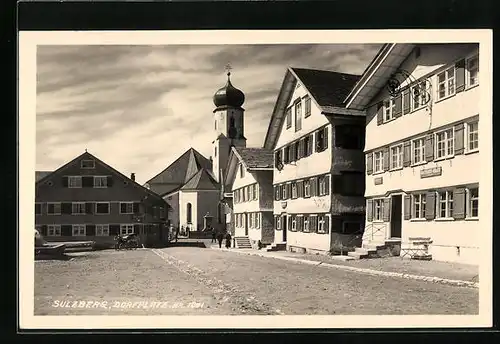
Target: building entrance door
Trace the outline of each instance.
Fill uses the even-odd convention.
[[[244,215],[244,222],[245,236],[248,236],[248,215],[246,212]]]
[[[282,236],[282,241],[285,242],[287,241],[287,215],[282,215],[281,218]]]
[[[391,201],[391,207],[390,228],[391,232],[390,234],[390,238],[401,238],[402,228],[402,195],[393,195]]]

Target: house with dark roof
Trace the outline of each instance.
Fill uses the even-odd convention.
[[[36,171],[35,174],[35,182],[36,182],[43,178],[49,174],[53,172],[51,171]]]
[[[231,230],[235,239],[236,247],[252,247],[257,248],[272,244],[274,240],[273,205],[273,163],[274,159],[272,150],[261,148],[232,147],[226,169],[224,191],[232,194],[232,216],[227,219],[227,228]]]
[[[211,222],[217,213],[220,196],[220,185],[215,179],[212,169],[212,162],[194,149],[190,148],[161,172],[146,182],[145,187],[157,194],[165,200],[169,206],[169,219],[172,225],[177,228],[182,228],[183,231],[194,231],[203,229],[207,221]]]
[[[479,133],[480,100],[484,95],[479,82],[480,69],[479,44],[470,43],[448,44],[384,44],[345,100],[347,108],[366,111],[366,143],[364,151],[366,158],[366,221],[363,242],[364,250],[358,250],[359,255],[368,256],[368,249],[393,246],[392,253],[407,258],[420,258],[476,264],[480,261],[480,237],[476,234],[484,229],[479,223],[479,183],[481,172]]]
[[[297,68],[287,68],[286,73],[272,113],[263,148],[272,151],[274,155],[273,178],[274,196],[273,208],[275,228],[274,240],[276,245],[281,245],[292,251],[327,252],[342,246],[356,246],[363,230],[364,220],[364,158],[363,154],[365,113],[361,110],[346,109],[344,100],[361,76],[328,71]]]
[[[168,242],[167,213],[167,205],[161,197],[135,182],[134,174],[129,178],[87,151],[74,159],[36,181],[35,202],[35,224],[40,233],[49,241],[86,241],[91,240],[104,245],[114,245],[114,235],[136,233],[140,236],[142,244],[151,245],[156,245]]]

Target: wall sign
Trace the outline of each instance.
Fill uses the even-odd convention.
[[[286,209],[287,205],[287,202],[281,202],[281,205],[282,209]]]
[[[374,185],[379,185],[383,184],[383,177],[378,177],[374,178]]]
[[[438,176],[442,175],[442,167],[433,167],[435,168],[422,169],[420,172],[420,177],[423,178],[427,178],[431,177]]]

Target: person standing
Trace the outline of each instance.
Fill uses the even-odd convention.
[[[178,240],[179,233],[179,229],[177,226],[175,229],[175,242],[179,241]]]
[[[218,245],[219,243],[219,248],[222,248],[222,244],[224,237],[222,232],[219,232],[217,235]]]
[[[227,232],[225,237],[226,243],[226,247],[228,250],[231,246],[231,234],[228,232]]]
[[[216,233],[215,228],[211,228],[211,233],[212,239],[211,243],[215,243],[216,241]]]

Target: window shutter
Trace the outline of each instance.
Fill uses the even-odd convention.
[[[369,152],[371,153],[367,153],[366,158],[366,171],[368,175],[371,175],[373,172],[373,153]]]
[[[465,217],[466,194],[466,192],[465,188],[458,188],[453,191],[453,218],[457,220],[466,218]]]
[[[277,201],[279,200],[278,192],[279,192],[278,186],[274,186],[274,200]]]
[[[91,187],[93,187],[93,177],[91,176],[83,176],[82,179],[82,187],[86,188]]]
[[[389,148],[387,147],[383,149],[383,169],[384,171],[388,171],[389,169]]]
[[[377,104],[377,110],[376,114],[377,118],[377,125],[381,125],[383,122],[383,102],[381,102]]]
[[[325,195],[330,195],[330,175],[325,175],[324,179],[325,181],[325,185],[326,191]]]
[[[326,150],[329,146],[329,128],[327,125],[324,129],[324,136],[323,150]]]
[[[386,222],[390,222],[391,204],[391,199],[389,198],[385,198],[383,201],[383,221]]]
[[[314,151],[317,152],[319,151],[319,132],[316,132],[314,135],[315,138],[314,143]]]
[[[464,124],[459,124],[454,127],[454,150],[455,155],[459,155],[464,153]]]
[[[120,225],[114,224],[110,225],[109,226],[109,234],[111,235],[115,235],[119,234],[120,230]]]
[[[85,213],[87,214],[91,214],[93,213],[94,205],[93,203],[89,202],[88,201],[85,205]]]
[[[408,114],[410,111],[410,93],[411,93],[410,89],[406,89],[403,93],[403,114]]]
[[[297,194],[298,198],[302,198],[304,196],[303,187],[303,182],[302,180],[297,182]]]
[[[69,177],[65,176],[63,176],[62,179],[62,183],[63,187],[68,187],[69,183],[68,181]]]
[[[113,177],[111,176],[107,176],[107,187],[112,187],[113,185]]]
[[[318,181],[317,177],[314,177],[310,179],[311,191],[311,196],[317,196],[318,194]]]
[[[94,225],[86,225],[86,235],[89,236],[95,236],[96,234],[96,226]]]
[[[61,214],[72,214],[72,203],[61,203]]]
[[[62,225],[61,228],[61,236],[72,236],[72,225]]]
[[[41,230],[40,234],[43,236],[47,236],[48,228],[48,226],[47,225],[43,225],[41,226]]]
[[[325,234],[329,234],[330,224],[330,216],[326,215],[324,217],[324,230]]]
[[[433,161],[434,159],[434,139],[433,134],[428,134],[425,141],[425,158],[427,162]]]
[[[283,163],[288,163],[288,150],[285,148],[287,147],[283,148],[282,153],[283,159]]]
[[[402,116],[402,97],[400,93],[395,99],[394,117],[397,118]]]
[[[425,218],[428,220],[432,220],[435,218],[436,204],[436,196],[435,192],[428,192],[426,195],[426,201]]]
[[[411,196],[409,195],[405,195],[404,198],[404,220],[410,220],[411,218]]]
[[[465,88],[465,59],[462,59],[455,64],[456,74],[456,91],[457,93],[462,92]]]
[[[403,147],[403,166],[406,167],[407,167],[411,165],[411,142],[409,141],[405,141]]]
[[[368,223],[373,221],[373,200],[369,199],[367,199],[366,204],[366,215]]]
[[[139,204],[138,202],[134,202],[133,207],[133,213],[135,214],[139,213]]]

